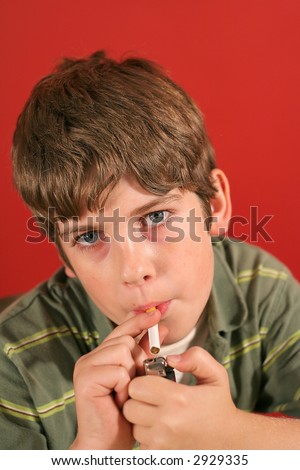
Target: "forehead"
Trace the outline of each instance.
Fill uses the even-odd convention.
[[[182,191],[176,188],[164,194],[160,195],[154,194],[148,191],[139,184],[135,178],[131,177],[122,177],[106,198],[104,203],[101,207],[101,202],[104,197],[99,196],[99,207],[92,212],[86,207],[81,213],[79,217],[75,216],[68,219],[64,218],[63,220],[57,219],[56,223],[60,234],[64,234],[79,230],[80,227],[82,229],[86,226],[93,227],[95,223],[114,222],[120,222],[120,218],[128,219],[142,216],[153,210],[158,209],[163,210],[167,209],[168,204],[180,204],[184,199],[188,193],[193,194],[188,191]]]
[[[195,209],[202,218],[203,212],[202,202],[197,194],[188,190],[182,190],[179,188],[175,188],[165,194],[160,195],[154,194],[148,191],[139,184],[135,178],[131,177],[123,177],[112,190],[106,199],[103,208],[99,203],[99,207],[93,212],[87,209],[78,217],[57,221],[57,227],[61,237],[65,240],[72,233],[77,233],[83,231],[91,231],[100,226],[102,227],[106,222],[116,224],[145,216],[150,212],[171,210],[180,217],[184,217],[183,222]],[[99,201],[102,200],[100,195]]]
[[[188,191],[183,191],[178,188],[173,189],[165,194],[154,194],[148,191],[139,184],[135,177],[131,175],[127,175],[122,177],[116,185],[105,199],[105,203],[101,205],[102,196],[99,197],[100,204],[97,212],[102,211],[109,213],[118,210],[127,216],[132,216],[145,212],[153,206],[160,203],[181,202]],[[92,213],[87,209],[81,213],[81,218]]]

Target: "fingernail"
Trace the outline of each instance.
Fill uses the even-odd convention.
[[[168,362],[178,363],[179,362],[182,360],[182,356],[179,354],[177,355],[168,355],[167,358]]]

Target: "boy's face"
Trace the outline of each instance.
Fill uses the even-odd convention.
[[[214,262],[210,236],[205,229],[204,215],[200,200],[195,193],[174,189],[165,196],[156,196],[143,189],[134,178],[129,176],[121,179],[110,195],[105,204],[104,211],[95,213],[87,212],[81,216],[79,222],[73,221],[60,225],[62,236],[61,245],[74,270],[66,269],[68,276],[77,276],[90,296],[101,311],[116,324],[121,324],[126,320],[151,306],[157,306],[162,313],[162,321],[170,330],[163,344],[176,342],[188,334],[197,322],[206,304],[212,287]],[[70,230],[75,231],[68,236]]]

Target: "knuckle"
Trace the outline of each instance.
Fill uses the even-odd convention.
[[[137,344],[135,340],[132,336],[128,335],[126,335],[122,337],[125,343],[131,351],[134,347],[136,347]]]
[[[126,369],[123,367],[119,367],[118,369],[119,381],[123,382],[121,383],[129,382],[130,380],[130,378],[127,369]]]
[[[227,369],[226,371],[225,367],[220,364],[219,367],[219,371],[220,377],[222,381],[227,383],[228,382],[229,384],[229,379]]]
[[[122,411],[124,416],[125,416],[126,420],[127,419],[131,416],[130,415],[132,408],[132,401],[133,400],[129,399],[124,403]]]
[[[91,387],[91,382],[88,375],[85,371],[81,371],[81,373],[76,374],[76,377],[74,373],[74,387],[75,393],[76,395],[80,394],[80,396],[89,396]]]
[[[136,442],[140,442],[140,444],[142,440],[141,437],[139,430],[139,427],[137,425],[133,425],[132,428],[132,434]],[[139,446],[142,448],[142,445]]]
[[[189,404],[190,403],[189,398],[187,395],[190,395],[187,393],[177,393],[174,397],[174,402],[175,402],[174,406],[177,408],[186,408]],[[175,413],[172,415],[176,415]]]
[[[150,444],[150,448],[155,449],[166,449],[166,444],[171,433],[173,434],[172,430],[169,425],[165,423],[161,423],[161,424],[158,429],[154,429],[154,432],[152,433],[151,440],[149,443]]]
[[[86,358],[85,356],[81,356],[76,362],[74,367],[73,374],[73,378],[74,380],[80,375],[81,371],[85,369],[86,365]]]
[[[121,343],[120,343],[116,346],[116,350],[119,352],[117,353],[123,357],[127,357],[130,354],[131,357],[130,351],[127,344]]]
[[[129,384],[128,391],[129,396],[134,397],[136,393],[137,388],[136,387],[137,378],[136,378],[132,380],[131,380]]]

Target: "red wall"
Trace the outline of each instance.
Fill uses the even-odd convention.
[[[104,48],[117,59],[125,52],[131,51],[162,63],[176,80],[192,95],[205,114],[208,130],[217,151],[218,164],[227,174],[231,182],[234,214],[249,219],[250,206],[258,207],[258,219],[269,214],[274,216],[266,227],[274,242],[266,242],[259,235],[258,244],[273,253],[289,266],[300,279],[299,252],[297,237],[299,210],[299,140],[300,4],[299,0],[106,0],[68,1],[12,0],[0,4],[1,81],[0,85],[1,223],[0,237],[1,261],[1,277],[0,296],[24,291],[49,276],[59,264],[55,248],[48,243],[26,244],[26,221],[30,214],[12,187],[9,155],[13,129],[18,115],[34,83],[42,76],[48,73],[62,55],[85,55],[99,48]]]

